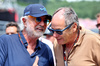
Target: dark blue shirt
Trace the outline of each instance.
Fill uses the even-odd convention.
[[[39,56],[39,59],[38,66],[54,66],[53,58],[51,50],[47,45],[38,40],[37,41],[37,45],[35,49],[36,51],[30,55],[27,50],[25,46],[27,46],[28,45],[26,40],[23,35],[21,31],[20,34],[20,35],[23,42],[23,45],[19,38],[18,34],[8,35],[4,35],[0,36],[0,66],[32,66],[35,60],[36,56]]]

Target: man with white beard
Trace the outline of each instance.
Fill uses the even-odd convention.
[[[37,39],[41,36],[42,36],[46,28],[48,22],[50,22],[52,17],[50,16],[52,15],[48,15],[46,9],[43,5],[37,4],[31,4],[27,6],[24,11],[23,17],[20,19],[22,20],[24,25],[24,29],[20,32],[18,34],[8,35],[2,35],[0,38],[0,66],[33,66],[31,65],[36,66],[54,66],[53,57],[51,50],[45,43],[43,43]],[[35,58],[38,56],[39,57],[37,65],[32,63],[36,62],[35,61]]]

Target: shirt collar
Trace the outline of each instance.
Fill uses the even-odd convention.
[[[85,34],[85,28],[84,30],[81,26],[79,37],[78,41],[76,42],[74,46],[80,45],[82,41],[83,37]]]
[[[41,40],[40,42],[38,38],[37,43],[35,50],[37,49],[41,49],[42,46],[40,45],[42,45],[41,42]]]
[[[23,34],[22,35],[22,31],[19,32],[19,33],[22,41],[25,46],[29,45],[28,44]],[[35,50],[38,49],[42,48],[41,47],[41,41],[37,40],[37,44]]]
[[[19,32],[22,42],[23,41],[24,44],[27,44],[27,42],[22,33],[22,31]]]

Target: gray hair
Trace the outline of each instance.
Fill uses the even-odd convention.
[[[21,20],[20,26],[21,24],[21,30],[25,29],[24,28],[23,19],[22,21],[23,18],[27,19],[29,17],[25,16],[23,16],[19,19]]]
[[[29,17],[25,16],[23,16],[20,18],[21,22],[23,18],[27,19]]]
[[[64,14],[63,14],[65,18],[65,22],[66,26],[74,22],[78,23],[76,24],[79,25],[78,17],[74,10],[72,8],[68,7],[62,7],[58,9],[54,12],[53,17],[58,11],[63,10],[64,10]]]

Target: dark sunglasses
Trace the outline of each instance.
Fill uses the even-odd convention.
[[[96,27],[98,28],[100,25],[100,24],[97,24]]]
[[[48,28],[50,32],[54,33],[55,32],[60,35],[62,35],[64,30],[65,30],[71,27],[72,25],[73,23],[74,25],[74,22],[68,25],[68,26],[61,30],[57,29],[58,30],[55,30],[51,28],[51,23]]]
[[[50,22],[50,20],[46,18],[44,20],[40,17],[34,17],[29,15],[30,18],[35,19],[35,22],[39,23],[43,20],[45,24],[49,24]]]

